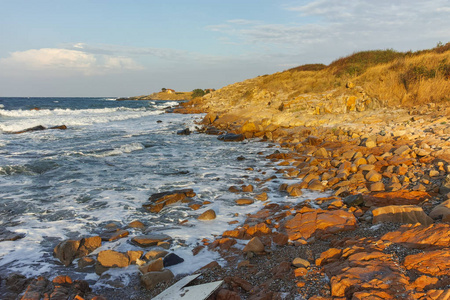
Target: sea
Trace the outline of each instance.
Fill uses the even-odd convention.
[[[155,101],[118,101],[113,97],[83,98],[0,98],[0,278],[17,272],[28,277],[44,276],[50,279],[58,275],[68,275],[75,279],[87,280],[93,289],[114,288],[127,285],[133,276],[138,276],[137,266],[111,269],[100,276],[91,270],[77,269],[77,259],[68,267],[63,266],[52,254],[54,248],[60,241],[98,235],[105,230],[105,226],[112,223],[124,229],[131,222],[137,220],[145,224],[148,232],[167,234],[173,238],[169,251],[184,259],[183,263],[169,267],[175,275],[192,273],[213,260],[225,265],[217,253],[206,248],[194,256],[192,251],[204,239],[212,240],[226,230],[235,228],[231,221],[243,222],[248,214],[258,211],[265,205],[260,201],[245,207],[237,206],[234,201],[245,195],[233,194],[228,191],[229,186],[255,185],[255,194],[267,190],[270,203],[300,201],[321,195],[307,192],[301,197],[292,199],[278,192],[278,186],[284,182],[295,183],[276,171],[282,167],[264,157],[277,151],[285,151],[276,145],[256,139],[230,143],[218,140],[216,136],[198,133],[194,130],[205,115],[166,113],[167,109],[176,106],[177,102]],[[150,213],[141,207],[153,193],[190,188],[197,194],[193,201],[198,203],[211,202],[197,210],[192,210],[187,203],[179,203],[166,207],[159,213]],[[139,230],[129,229],[130,236],[111,242],[103,242],[101,247],[91,253],[92,258],[100,251],[109,249],[124,252],[131,250],[145,250],[130,243],[130,238],[142,234]],[[197,216],[210,208],[216,212],[217,218],[209,221],[198,221]],[[37,126],[48,128],[65,125],[67,130],[49,129],[18,134],[13,133]],[[189,135],[178,135],[177,131],[189,128],[193,133]],[[15,235],[20,238],[11,242],[1,237]],[[263,182],[273,175],[278,176],[274,180]],[[245,240],[236,246],[244,247]]]

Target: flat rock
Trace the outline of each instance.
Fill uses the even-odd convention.
[[[357,224],[355,216],[351,213],[343,210],[336,210],[330,211],[318,209],[302,209],[295,217],[285,222],[284,229],[289,237],[289,239],[294,241],[302,238],[306,240],[315,235],[332,234],[344,231],[352,230],[356,228]]]
[[[372,211],[373,215],[373,224],[388,222],[395,223],[411,224],[420,223],[427,226],[433,223],[433,220],[427,216],[421,207],[412,205],[391,205],[377,208]]]
[[[393,192],[384,192],[374,193],[370,195],[363,195],[364,201],[366,206],[375,206],[379,207],[393,205],[415,205],[420,203],[427,199],[431,199],[431,195],[428,192],[420,191],[398,190]]]
[[[157,233],[153,233],[151,234],[133,237],[131,240],[132,243],[141,247],[145,247],[154,246],[163,241],[167,241],[171,240],[171,237],[165,234]]]
[[[404,265],[406,269],[415,271],[419,274],[425,274],[435,276],[450,276],[450,251],[447,247],[447,249],[438,250],[415,254],[406,256],[404,261]]]
[[[117,229],[119,230],[108,231],[101,233],[100,236],[103,242],[104,241],[112,241],[117,240],[121,238],[127,237],[129,234],[130,233],[126,230],[125,230]]]
[[[249,198],[242,198],[235,200],[235,203],[238,205],[249,205],[254,203],[254,200]]]
[[[405,225],[401,226],[399,230],[387,233],[381,238],[381,240],[403,245],[404,246],[410,248],[426,249],[427,248],[441,248],[448,247],[450,243],[450,224],[439,223],[428,226],[419,225],[421,226]]]
[[[112,250],[103,250],[105,251],[100,251],[97,258],[97,262],[103,267],[112,268],[116,267],[120,268],[127,267],[129,264],[129,258],[126,254]]]

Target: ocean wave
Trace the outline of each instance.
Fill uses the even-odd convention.
[[[101,150],[89,153],[76,152],[78,153],[76,154],[80,154],[84,156],[100,157],[117,156],[121,155],[125,153],[130,153],[132,152],[141,150],[145,148],[144,144],[139,143],[135,142],[137,143],[126,144],[119,147],[113,149]]]
[[[51,170],[55,169],[60,166],[56,162],[50,161],[38,161],[29,164],[21,165],[16,165],[0,166],[0,175],[35,175],[42,174]]]
[[[81,126],[85,126],[102,123],[106,123],[131,119],[136,119],[148,116],[161,114],[162,110],[151,110],[144,108],[132,108],[121,107],[117,108],[91,109],[74,110],[70,109],[41,110],[37,111],[20,110],[8,111],[0,110],[0,117],[5,117],[0,123],[0,131],[7,132],[14,132],[41,125],[48,128],[49,127],[64,125],[68,127]]]

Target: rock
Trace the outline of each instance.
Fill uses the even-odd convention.
[[[135,264],[139,261],[143,254],[143,251],[130,250],[132,251],[127,251],[127,255],[129,259],[129,263],[131,264]]]
[[[445,195],[449,193],[450,193],[450,174],[448,174],[445,178],[444,182],[443,180],[441,187],[440,185],[439,193]]]
[[[429,216],[434,219],[443,218],[443,220],[446,216],[450,215],[450,199],[443,202],[434,208],[433,209],[430,213]]]
[[[51,129],[66,130],[67,128],[67,126],[65,125],[61,125],[57,126],[54,126],[47,129]]]
[[[174,265],[180,264],[180,263],[184,262],[184,259],[173,253],[169,253],[171,254],[166,255],[163,260],[164,266],[164,267],[168,267]]]
[[[70,265],[74,259],[82,257],[90,253],[96,249],[101,246],[101,239],[98,235],[93,237],[90,237],[79,240],[67,240],[60,243],[54,248],[53,252],[53,256],[57,258],[66,266]]]
[[[235,193],[239,193],[240,191],[240,189],[238,187],[234,186],[230,186],[228,189],[229,192]]]
[[[249,252],[260,253],[264,252],[265,248],[261,241],[258,237],[255,237],[251,239],[244,248],[243,251],[245,253]]]
[[[145,228],[145,225],[141,222],[137,220],[135,220],[128,224],[128,227],[132,228],[136,228],[141,229]]]
[[[378,181],[380,182],[375,182],[371,184],[369,189],[370,189],[371,192],[380,192],[385,191],[385,187],[383,183],[384,182]]]
[[[25,237],[25,235],[24,233],[20,233],[18,234],[14,233],[2,228],[0,228],[0,242],[5,241],[15,241]]]
[[[251,184],[250,184],[246,186],[242,186],[242,191],[245,192],[253,192],[254,188]]]
[[[201,214],[197,219],[200,220],[204,221],[207,220],[214,220],[216,218],[216,214],[214,210],[213,209],[209,209]]]
[[[358,206],[362,206],[364,203],[364,199],[362,195],[361,194],[357,194],[355,195],[351,195],[344,198],[343,201],[347,206],[351,207]]]
[[[191,133],[190,129],[189,128],[185,128],[185,129],[177,131],[177,135],[190,135]]]
[[[97,258],[97,263],[98,263],[102,266],[108,268],[118,267],[119,268],[127,267],[129,264],[129,258],[126,254],[112,250],[103,250],[105,251],[100,251]]]
[[[236,142],[243,141],[245,138],[243,134],[239,134],[227,133],[228,134],[223,134],[218,137],[219,140],[226,142]]]
[[[401,156],[403,156],[407,155],[410,151],[410,147],[408,145],[404,145],[398,148],[394,151],[394,154]]]
[[[155,288],[155,286],[159,284],[160,283],[167,283],[171,281],[174,277],[174,275],[170,270],[166,269],[163,270],[158,272],[149,272],[141,276],[141,281],[144,286],[147,290],[151,290]]]
[[[163,241],[167,241],[171,240],[171,237],[167,235],[158,233],[154,233],[146,235],[133,237],[131,240],[132,243],[136,245],[141,247],[145,247],[154,246]]]
[[[424,249],[429,248],[442,248],[447,247],[450,243],[450,224],[437,223],[439,224],[433,224],[429,226],[423,226],[403,225],[399,230],[386,233],[381,239],[381,240],[403,245],[404,246],[410,248]]]
[[[384,192],[376,193],[369,195],[363,195],[365,204],[367,206],[377,206],[377,207],[393,205],[415,205],[420,203],[427,199],[431,199],[431,195],[428,192],[418,191],[400,190],[393,192]]]
[[[150,250],[152,251],[148,251],[144,256],[144,259],[149,260],[154,260],[158,258],[161,258],[167,255],[168,253],[168,251],[162,250]]]
[[[319,236],[326,234],[333,234],[344,231],[356,229],[357,225],[356,218],[352,213],[342,210],[337,210],[329,211],[318,209],[302,209],[295,217],[285,222],[284,227],[290,240],[294,241],[300,239],[306,240],[315,235]]]
[[[255,199],[261,201],[266,201],[268,200],[268,196],[266,192],[264,192],[255,196]]]
[[[41,294],[42,296],[47,289],[47,288],[50,283],[48,280],[43,277],[39,277],[35,279],[34,279],[27,288],[24,294],[20,299],[27,300],[40,300],[41,298]]]
[[[254,203],[254,200],[249,198],[242,198],[235,200],[235,203],[238,205],[249,205]]]
[[[377,172],[374,170],[370,171],[365,175],[366,180],[372,182],[377,182],[382,180],[382,175]]]
[[[189,207],[194,210],[197,210],[201,208],[202,206],[201,204],[195,203],[194,204],[190,204]]]
[[[83,269],[87,267],[95,265],[96,260],[90,257],[85,256],[85,257],[80,258],[78,261],[78,268]]]
[[[192,189],[184,189],[180,190],[175,190],[167,192],[163,192],[154,194],[149,198],[150,204],[144,204],[143,207],[151,212],[157,213],[161,211],[165,206],[179,202],[196,196]]]
[[[214,299],[219,300],[241,300],[241,298],[238,293],[234,292],[227,289],[220,289],[217,294],[216,298]]]
[[[45,130],[47,128],[41,125],[39,125],[34,127],[28,128],[20,131],[10,132],[13,134],[19,134],[29,132]]]
[[[322,158],[326,158],[328,157],[328,153],[326,149],[324,148],[320,148],[314,152],[313,155],[313,156]]]
[[[247,122],[243,124],[241,128],[241,133],[252,132],[257,132],[258,130],[256,124],[252,122]]]
[[[392,205],[390,206],[386,206],[374,209],[372,212],[373,214],[373,222],[374,224],[386,222],[411,224],[420,223],[427,226],[433,223],[432,219],[426,215],[422,208],[417,206],[411,205]]]
[[[404,264],[405,268],[409,270],[413,270],[419,274],[425,274],[433,276],[450,276],[450,251],[447,247],[447,249],[438,250],[415,254],[409,255],[405,257]]]
[[[126,237],[130,234],[129,233],[127,230],[122,230],[118,229],[116,230],[103,232],[100,236],[103,242],[104,241],[113,241],[121,238]]]
[[[160,271],[164,268],[163,258],[159,258],[151,261],[150,261],[143,265],[139,267],[139,271],[143,274],[145,274],[149,272]]]
[[[309,268],[310,266],[310,265],[309,261],[306,260],[298,257],[293,260],[292,265],[293,265],[298,268]]]

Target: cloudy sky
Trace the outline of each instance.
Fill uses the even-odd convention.
[[[391,48],[402,51],[432,48],[439,42],[450,42],[450,0],[421,1],[417,0],[352,0],[348,1],[328,0],[149,0],[0,0],[0,96],[129,96],[147,94],[166,88],[188,91],[198,88],[217,88],[255,76],[273,73],[306,63],[329,63],[337,58],[348,55],[356,51]]]

